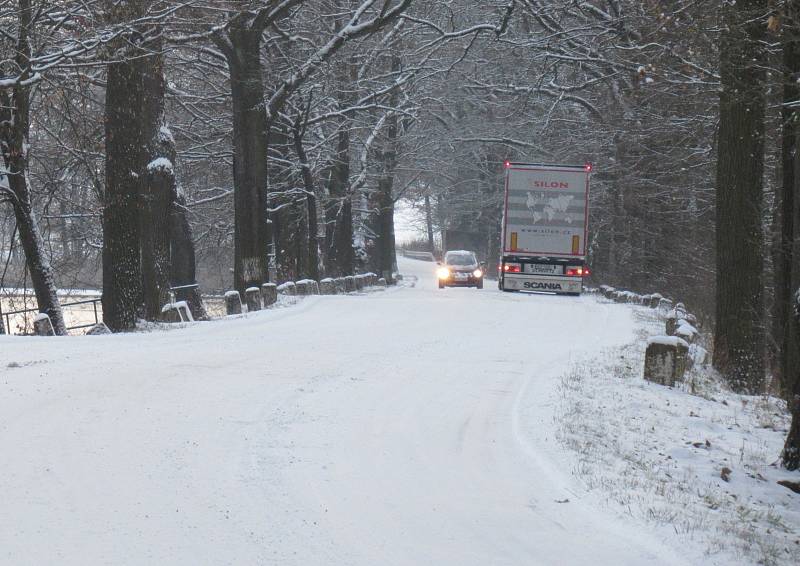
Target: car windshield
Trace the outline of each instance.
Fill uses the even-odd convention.
[[[445,259],[445,261],[448,265],[459,266],[467,266],[474,265],[477,263],[473,254],[448,254]]]

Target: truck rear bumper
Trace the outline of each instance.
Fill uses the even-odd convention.
[[[576,277],[542,276],[519,274],[503,274],[503,288],[507,290],[534,291],[538,291],[569,294],[578,294],[582,292],[582,278]]]

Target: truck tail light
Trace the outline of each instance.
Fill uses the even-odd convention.
[[[518,264],[507,263],[503,265],[503,271],[506,273],[520,273],[521,271],[521,266],[522,265]]]
[[[566,272],[566,276],[582,276],[584,277],[590,275],[590,271],[588,267],[574,266],[576,267],[567,267]]]

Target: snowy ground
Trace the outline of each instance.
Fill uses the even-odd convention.
[[[606,352],[587,363],[576,363],[562,378],[557,437],[575,452],[573,471],[603,504],[652,525],[673,528],[681,544],[692,546],[707,554],[703,564],[796,564],[800,548],[800,496],[777,484],[778,480],[800,481],[800,473],[788,473],[777,465],[789,425],[785,402],[771,397],[745,396],[730,394],[709,367],[696,366],[681,385],[671,389],[642,380],[643,357],[647,335],[663,334],[665,321],[649,308],[620,305],[634,313],[640,335],[627,347]]]
[[[309,298],[292,307],[195,325],[174,331],[91,337],[38,338],[0,337],[0,501],[0,564],[124,564],[437,565],[704,564],[703,552],[683,542],[670,525],[649,523],[615,509],[604,511],[601,499],[575,471],[576,456],[562,442],[563,377],[571,366],[633,341],[639,324],[629,307],[601,303],[593,297],[524,296],[487,289],[436,289],[432,264],[404,259],[400,271],[420,277],[417,286],[358,296]]]

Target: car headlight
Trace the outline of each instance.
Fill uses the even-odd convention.
[[[437,270],[437,274],[439,279],[446,279],[450,277],[450,273],[449,269],[442,267]]]
[[[482,277],[483,273],[480,269],[476,269],[473,273],[474,277],[478,278]]]

